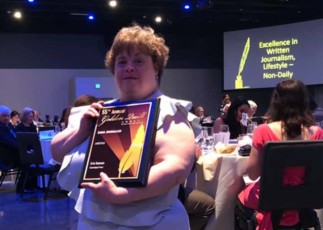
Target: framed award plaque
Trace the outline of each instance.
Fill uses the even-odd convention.
[[[147,180],[152,157],[152,152],[155,143],[156,127],[159,110],[159,99],[136,102],[124,103],[118,102],[104,105],[97,120],[85,159],[83,170],[81,176],[80,183],[87,182],[92,182],[97,183],[101,181],[100,176],[100,172],[106,173],[118,186],[129,187],[138,187],[146,185]]]

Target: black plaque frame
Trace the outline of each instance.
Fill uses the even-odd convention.
[[[97,183],[101,181],[100,176],[100,172],[105,172],[111,180],[115,182],[117,186],[130,187],[141,187],[146,185],[152,158],[152,150],[154,146],[156,131],[156,127],[159,111],[159,99],[148,100],[137,102],[131,102],[127,103],[117,102],[104,105],[96,122],[85,159],[80,180],[80,184],[84,182],[90,182]]]

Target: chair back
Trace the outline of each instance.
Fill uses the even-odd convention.
[[[289,141],[269,142],[265,143],[262,169],[260,183],[259,206],[259,210],[298,209],[307,208],[318,209],[323,207],[323,140],[315,141],[301,140],[303,141]],[[295,186],[287,185],[283,185],[284,171],[288,167],[300,167],[305,166],[305,171],[304,182]]]
[[[44,163],[42,151],[41,146],[38,135],[36,132],[17,132],[16,134],[16,138],[17,138],[20,156],[20,163],[24,165],[36,164],[36,165]]]

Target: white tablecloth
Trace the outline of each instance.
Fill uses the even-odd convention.
[[[222,154],[210,153],[210,154],[202,156],[198,159],[196,169],[196,175],[188,179],[188,185],[201,191],[205,192],[213,197],[216,202],[216,209],[214,215],[210,217],[207,225],[205,229],[210,230],[218,229],[221,230],[234,230],[234,209],[237,196],[244,186],[243,176],[246,172],[248,157],[241,157],[236,154],[226,155]]]
[[[53,139],[42,139],[44,140],[40,140],[42,151],[43,155],[44,163],[47,163],[55,165],[55,164],[59,164],[59,163],[55,161],[52,157],[51,150],[51,140]]]
[[[52,159],[51,150],[51,140],[53,139],[42,139],[44,140],[40,140],[42,151],[44,162],[45,163],[54,164],[58,164]],[[59,189],[59,186],[56,180],[53,180],[51,184],[51,189]],[[41,178],[39,178],[38,181],[38,185],[41,186],[42,186]],[[45,182],[46,184],[48,180],[48,176],[46,176],[45,178]]]
[[[47,139],[43,140],[40,140],[42,150],[44,161],[44,163],[48,163],[51,159],[52,158],[51,151],[51,139]]]
[[[316,211],[320,222],[321,228],[321,230],[323,230],[323,209],[319,209],[317,210]]]

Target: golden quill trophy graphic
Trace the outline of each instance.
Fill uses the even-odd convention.
[[[250,47],[250,37],[248,37],[248,38],[245,45],[240,62],[238,74],[235,81],[235,89],[239,89],[244,88],[243,81],[241,74],[244,68],[246,60],[247,59]]]
[[[140,160],[143,146],[145,134],[144,126],[140,125],[138,129],[134,139],[129,148],[125,153],[120,161],[118,171],[118,178],[121,178],[121,174],[123,174],[129,169],[133,166],[134,166],[134,174],[137,174],[139,162]]]

